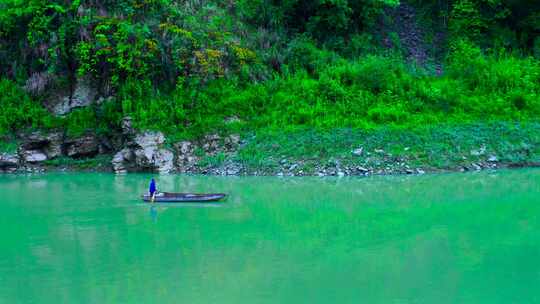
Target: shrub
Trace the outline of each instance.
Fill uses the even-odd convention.
[[[32,128],[45,128],[53,126],[54,120],[51,116],[40,103],[33,100],[20,88],[13,82],[6,79],[0,79],[0,106],[1,110],[0,117],[0,136],[12,132],[16,132],[29,127]]]

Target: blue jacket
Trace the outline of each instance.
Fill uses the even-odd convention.
[[[155,191],[156,193],[156,184],[154,179],[152,179],[149,187],[149,193],[152,195]]]

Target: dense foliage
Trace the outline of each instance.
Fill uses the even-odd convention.
[[[540,3],[522,0],[415,0],[407,1],[389,0],[239,0],[227,1],[201,0],[78,0],[72,1],[0,0],[0,104],[3,110],[0,116],[0,134],[20,130],[25,127],[40,128],[63,127],[75,134],[92,128],[105,133],[118,129],[122,117],[131,115],[137,127],[163,130],[171,137],[195,136],[213,130],[246,130],[303,126],[324,128],[347,127],[369,128],[382,125],[413,126],[438,123],[490,120],[517,120],[537,118],[540,113]],[[64,117],[52,117],[43,106],[59,92],[67,92],[71,97],[79,79],[87,79],[106,102],[75,111]],[[412,47],[408,36],[397,30],[403,26],[400,11],[404,6],[415,8],[416,42]],[[415,63],[407,53],[424,48],[429,60]]]

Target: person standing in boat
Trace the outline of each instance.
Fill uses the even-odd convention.
[[[156,193],[157,193],[156,183],[154,178],[152,178],[149,187],[149,193],[151,198],[151,202],[154,202]]]

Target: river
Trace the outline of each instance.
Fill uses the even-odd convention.
[[[137,199],[146,188],[150,175],[133,175],[116,176],[108,174],[76,173],[33,175],[0,175],[1,202],[0,229],[0,303],[531,303],[540,303],[540,169],[527,169],[479,173],[361,178],[316,178],[157,176],[158,188],[171,191],[224,192],[231,195],[225,203],[210,205],[148,206]]]

